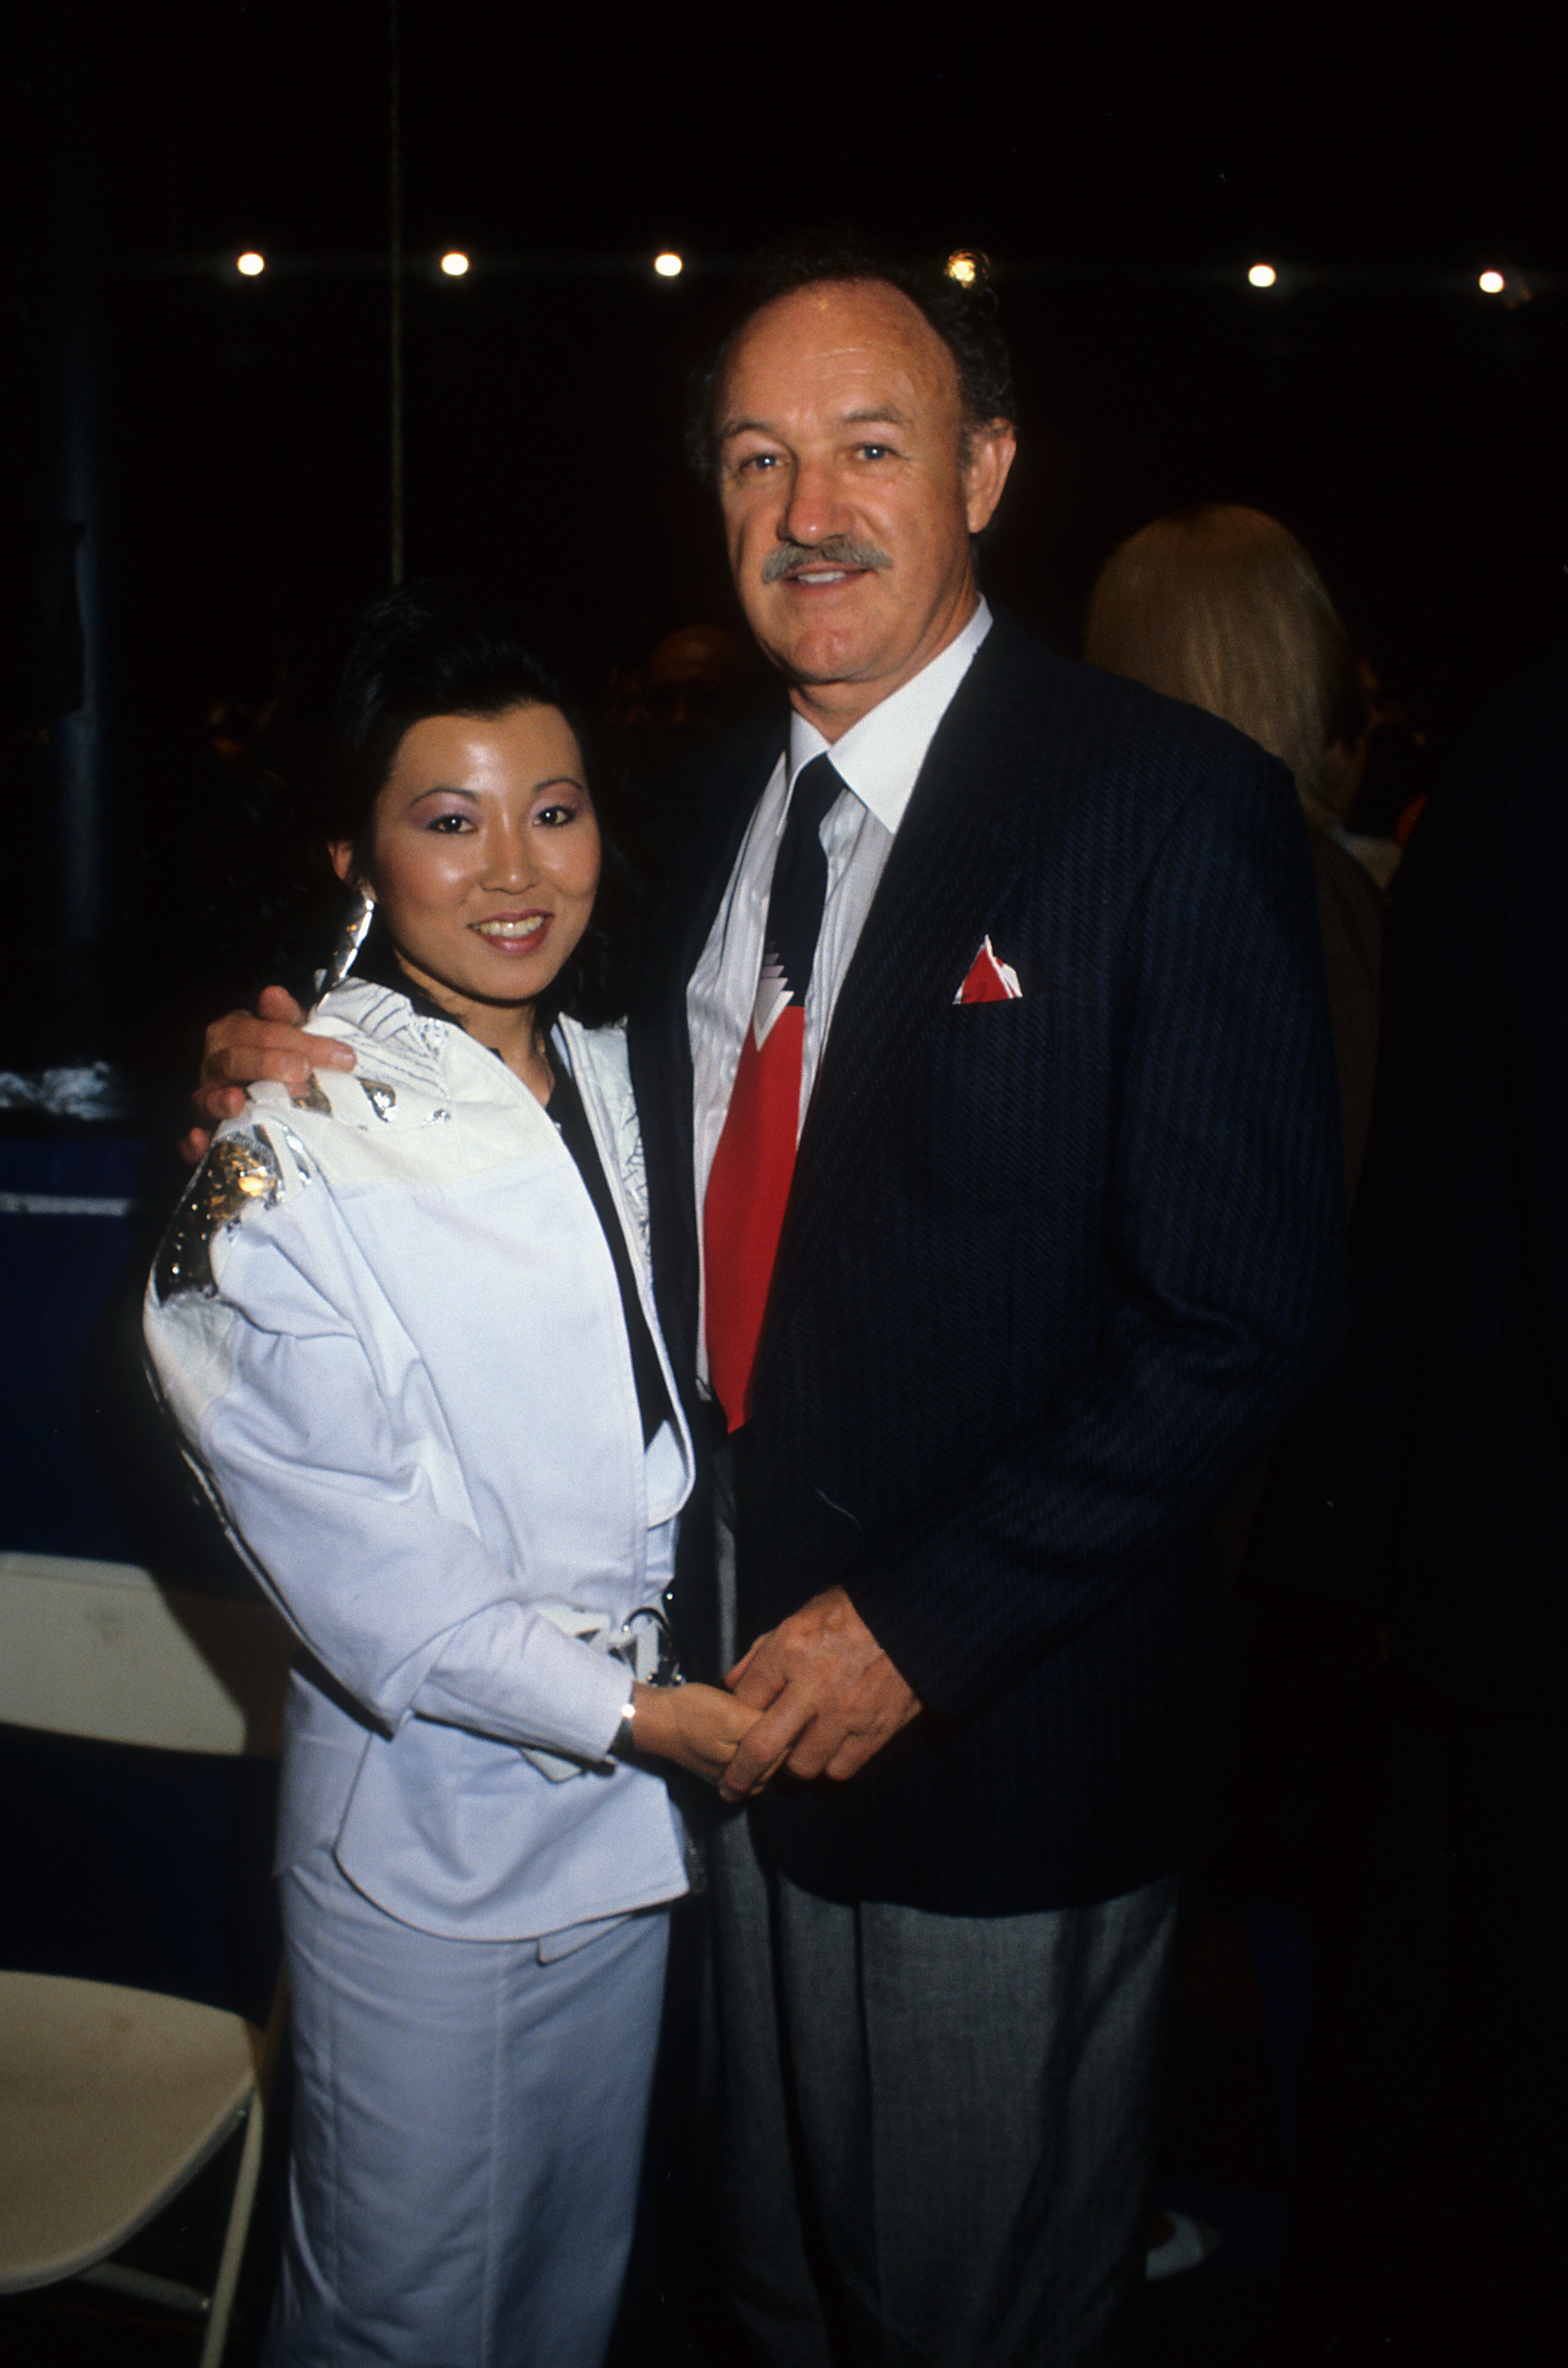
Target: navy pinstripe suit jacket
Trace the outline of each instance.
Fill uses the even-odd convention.
[[[1303,825],[1289,776],[1251,742],[1204,714],[1059,658],[998,620],[933,741],[843,990],[804,1130],[756,1372],[740,1549],[742,1642],[839,1582],[928,1709],[847,1785],[774,1786],[761,1813],[784,1871],[819,1894],[987,1916],[1094,1901],[1169,1872],[1203,1818],[1224,1730],[1221,1603],[1202,1531],[1207,1508],[1306,1389],[1336,1339],[1342,1285],[1343,1183],[1324,977]],[[685,989],[784,734],[781,716],[746,724],[691,767],[665,922],[632,1019],[632,1064],[645,1134],[660,1304],[677,1372],[694,1372],[699,1281]],[[960,1008],[954,999],[984,936],[1019,974],[1022,999]],[[700,1596],[704,1530],[689,1522],[685,1589]]]

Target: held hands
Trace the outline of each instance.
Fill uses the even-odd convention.
[[[636,1752],[672,1760],[708,1782],[717,1784],[730,1764],[740,1742],[756,1722],[757,1713],[721,1689],[698,1683],[655,1688],[638,1682],[632,1688],[632,1737]]]
[[[756,1795],[782,1765],[798,1778],[844,1780],[857,1773],[923,1706],[873,1636],[842,1588],[818,1595],[752,1646],[726,1680],[737,1699],[759,1714],[733,1757],[720,1784],[721,1796],[732,1802]]]
[[[284,989],[270,985],[260,994],[256,1017],[243,1011],[232,1012],[208,1028],[199,1087],[192,1099],[198,1122],[181,1142],[181,1153],[192,1166],[205,1156],[213,1129],[227,1118],[238,1116],[244,1107],[244,1087],[265,1078],[290,1087],[304,1087],[315,1067],[352,1069],[356,1063],[352,1050],[335,1039],[308,1035],[301,1030],[302,1009]]]

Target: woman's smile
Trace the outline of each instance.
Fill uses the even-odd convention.
[[[548,911],[497,914],[470,924],[471,928],[499,952],[509,958],[538,951],[551,925],[552,916]]]

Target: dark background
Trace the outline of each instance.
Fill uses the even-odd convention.
[[[1422,11],[837,8],[654,12],[401,0],[408,568],[497,572],[521,587],[595,691],[676,625],[737,622],[709,501],[677,457],[686,386],[748,248],[802,222],[857,220],[912,253],[985,252],[1019,365],[1024,446],[984,572],[991,598],[1069,650],[1095,571],[1117,540],[1165,508],[1205,498],[1256,503],[1302,537],[1430,767],[1479,708],[1568,625],[1568,267],[1557,14],[1509,6],[1471,10],[1462,32]],[[12,1198],[86,1195],[97,1214],[0,1210],[2,1548],[141,1563],[187,1586],[243,1586],[219,1541],[197,1521],[137,1370],[141,1277],[182,1171],[172,1155],[202,1024],[236,992],[237,947],[205,913],[244,780],[212,752],[210,716],[259,706],[389,571],[389,0],[243,0],[101,8],[60,0],[7,32],[0,94],[5,432],[0,440],[0,1072],[112,1059],[126,1080],[118,1115],[74,1126],[0,1102],[0,1188]],[[3,1961],[150,1984],[261,2011],[274,1952],[265,1937],[269,1770],[213,1764],[169,1777],[144,1753],[11,1733],[4,1746]],[[1167,2120],[1169,2195],[1225,2226],[1228,2283],[1157,2290],[1161,2362],[1284,2360],[1289,2313],[1247,2288],[1283,2250],[1291,2109],[1306,2010],[1301,1936],[1274,1904],[1255,1902],[1195,1944]],[[117,2323],[95,2351],[27,2297],[7,2304],[0,2347],[19,2361],[179,2359],[193,2341]],[[670,2237],[656,2211],[629,2308],[631,2358],[698,2358],[666,2293]],[[255,2345],[272,2263],[264,2214],[241,2335]],[[450,245],[474,257],[466,280],[442,281],[435,260]],[[1244,269],[1267,257],[1282,284],[1255,295]],[[673,284],[650,268],[666,245],[688,259]],[[1511,275],[1506,298],[1478,294],[1483,266]],[[243,281],[233,258],[254,245],[268,268]]]
[[[1095,570],[1116,540],[1164,508],[1205,497],[1248,501],[1281,516],[1317,557],[1361,647],[1435,754],[1564,623],[1568,309],[1558,81],[1548,12],[1493,8],[1458,35],[1424,12],[1237,16],[1163,10],[635,12],[401,0],[408,569],[488,569],[520,584],[594,686],[676,624],[735,619],[710,505],[677,457],[686,383],[746,250],[801,221],[856,219],[912,252],[985,251],[1020,367],[1025,445],[986,570],[991,597],[1070,648]],[[260,702],[322,630],[388,580],[389,10],[387,0],[210,0],[201,7],[58,8],[25,36],[10,80],[6,379],[18,405],[6,451],[6,833],[15,882],[4,954],[8,1066],[107,1053],[167,1076],[190,1063],[197,1022],[231,986],[227,951],[200,922],[202,886],[235,791],[204,732],[214,701]],[[87,710],[62,717],[62,606],[69,518],[86,529],[74,561],[89,638]],[[442,280],[435,258],[450,244],[474,258],[466,280]],[[1256,295],[1244,270],[1261,256],[1280,267],[1280,288]],[[688,257],[673,284],[650,270],[665,245]],[[1485,264],[1511,273],[1507,298],[1477,293]],[[268,258],[257,281],[233,269],[243,246]]]

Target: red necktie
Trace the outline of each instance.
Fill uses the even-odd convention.
[[[793,1171],[800,1123],[805,1004],[825,900],[828,864],[820,839],[821,824],[845,785],[824,755],[803,767],[793,786],[773,875],[757,996],[708,1183],[703,1215],[706,1332],[710,1383],[733,1432],[749,1418],[752,1375]]]

